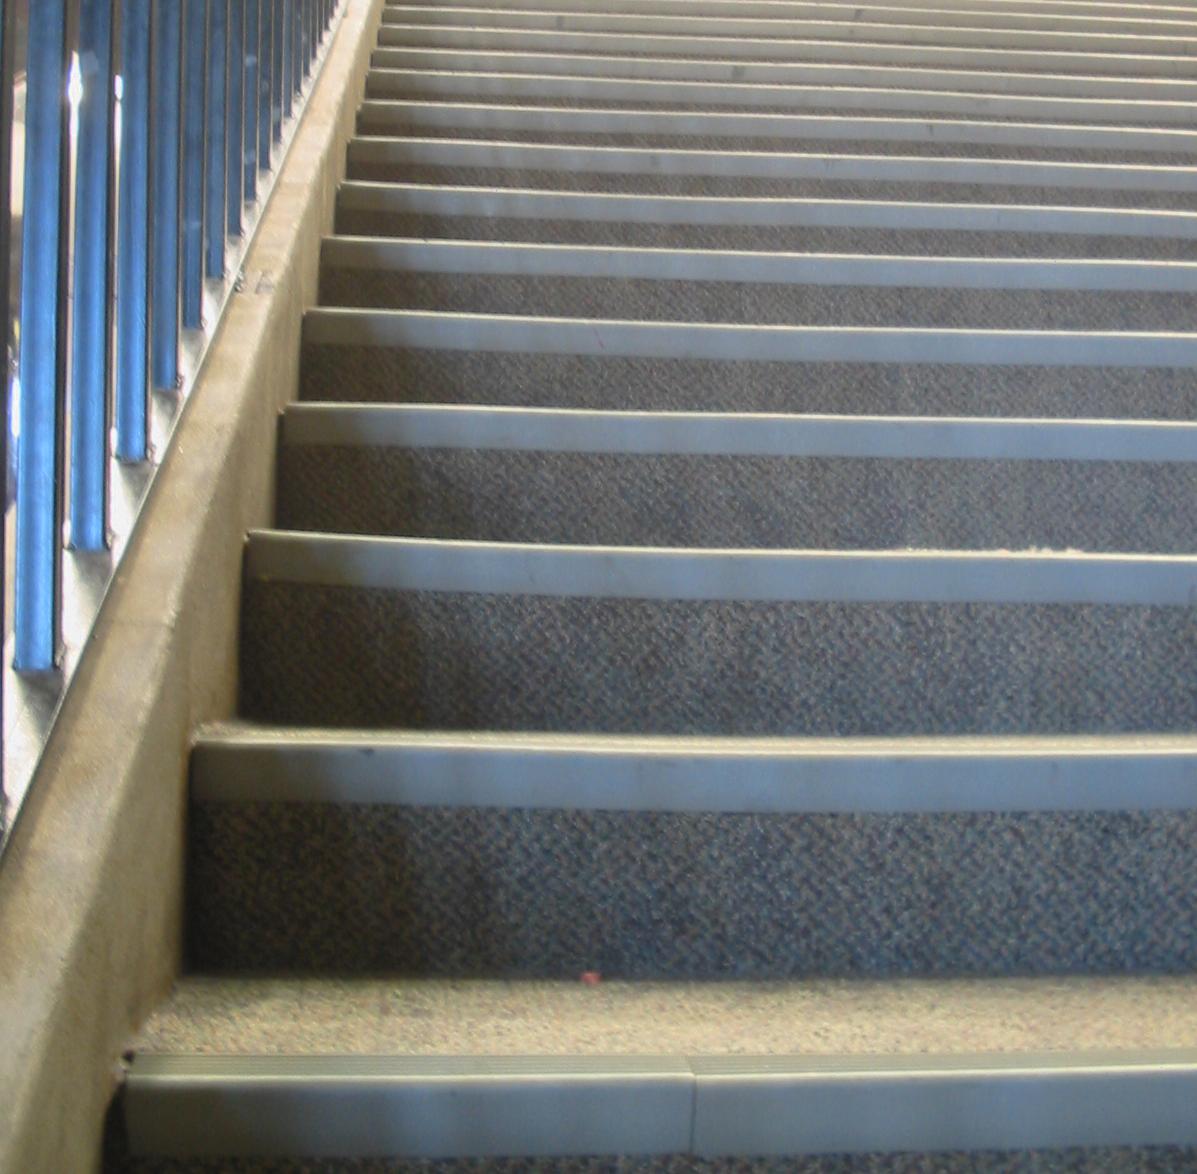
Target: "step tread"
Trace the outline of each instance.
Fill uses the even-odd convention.
[[[890,363],[1020,367],[1182,369],[1197,367],[1197,331],[1031,330],[934,326],[827,326],[622,319],[597,316],[584,318],[420,310],[319,307],[305,313],[304,341],[311,345],[533,355],[709,360],[727,366],[738,361],[849,364]]]
[[[308,403],[291,404],[284,412],[280,439],[283,445],[486,449],[651,454],[700,454],[942,459],[1168,461],[1197,462],[1197,422],[1161,421],[961,417],[857,416],[773,413],[630,411],[436,404]]]
[[[886,1059],[1058,1053],[1140,1053],[1197,1050],[1197,977],[1071,977],[884,981],[832,980],[789,982],[557,982],[551,981],[239,978],[192,976],[183,979],[142,1028],[134,1045],[141,1054],[215,1055],[504,1056],[777,1056],[818,1065],[820,1058],[861,1057],[882,1070]]]
[[[751,225],[974,231],[1044,234],[1049,233],[1197,238],[1197,213],[1181,210],[1051,205],[867,200],[834,200],[800,197],[719,196],[573,191],[356,180],[348,180],[337,195],[342,208],[364,211],[429,213],[668,224]]]
[[[1013,290],[1197,292],[1197,262],[1180,260],[969,257],[663,248],[465,240],[333,235],[323,241],[322,260],[325,269],[364,270],[392,274],[419,273],[648,279],[832,286]]]
[[[1071,70],[1090,74],[1190,78],[1192,58],[1162,50],[1152,53],[1105,51],[1101,48],[1076,51],[1064,47],[1041,49],[866,40],[741,37],[730,38],[713,35],[639,31],[632,33],[416,24],[387,22],[379,29],[378,48],[424,46],[472,51],[492,49],[551,49],[564,53],[600,52],[718,59],[850,62],[889,64],[972,66],[985,70],[1003,69],[1060,73]]]
[[[915,24],[903,22],[900,16],[878,20],[844,19],[842,13],[819,17],[781,18],[628,13],[534,11],[511,8],[454,7],[403,5],[383,9],[383,26],[412,24],[436,27],[551,29],[566,31],[625,31],[702,33],[731,38],[753,35],[772,38],[823,37],[862,41],[924,42],[969,46],[1037,47],[1045,49],[1100,50],[1125,53],[1164,54],[1176,51],[1178,39],[1191,24],[1160,26],[1158,31],[1088,28],[1057,29]]]
[[[1034,604],[1060,603],[1192,607],[1197,595],[1197,554],[1096,554],[1068,551],[899,551],[736,549],[589,546],[386,537],[252,529],[248,539],[245,572],[250,579],[402,591],[461,592],[646,599]]]
[[[726,737],[566,733],[381,731],[293,728],[232,724],[201,730],[192,759],[193,803],[297,802],[417,806],[783,813],[808,812],[869,812],[1185,810],[1197,807],[1197,737],[1156,735],[955,737]]]

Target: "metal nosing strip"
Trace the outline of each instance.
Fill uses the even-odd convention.
[[[252,531],[247,548],[246,575],[259,579],[392,590],[683,600],[836,601],[843,603],[919,602],[923,603],[1094,604],[1192,607],[1197,601],[1197,556],[1079,554],[1066,552],[800,551],[565,546],[330,535],[291,531]]]
[[[136,1155],[269,1155],[514,1156],[622,1153],[787,1154],[801,1153],[1197,1143],[1197,1119],[1190,1109],[1197,1089],[1197,1053],[1180,1049],[1153,1053],[911,1057],[509,1057],[137,1057],[127,1079],[125,1110],[132,1150]]]

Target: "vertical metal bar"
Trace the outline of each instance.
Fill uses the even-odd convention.
[[[14,88],[13,65],[14,5],[6,0],[0,0],[0,351],[5,389],[5,412],[0,424],[0,465],[4,478],[0,502],[6,514],[8,503],[8,463],[9,431],[8,399],[8,347],[11,340],[10,306],[11,260],[11,148]],[[6,526],[0,526],[0,635],[6,631],[5,602],[7,598],[7,571]],[[3,724],[0,720],[0,843],[9,829],[11,817],[5,793]],[[3,713],[4,674],[0,665],[0,713]]]
[[[285,80],[285,8],[283,0],[270,0],[272,11],[272,29],[271,114],[272,139],[276,143],[281,142],[283,114],[283,99]]]
[[[242,194],[246,201],[256,200],[257,187],[258,127],[260,52],[260,39],[259,0],[244,0],[245,9],[244,32],[245,54],[244,77],[244,109],[242,169],[243,173]]]
[[[283,42],[282,93],[282,117],[289,120],[293,115],[294,75],[295,55],[294,46],[295,22],[294,15],[295,0],[280,0],[282,7]]]
[[[295,71],[293,77],[297,94],[302,87],[303,65],[303,60],[306,54],[306,47],[304,12],[306,0],[294,0],[294,11],[293,15],[294,29],[294,42],[293,47]]]
[[[60,547],[63,350],[60,334],[62,301],[66,7],[65,0],[39,0],[36,19],[30,21],[26,80],[27,94],[23,236],[23,268],[20,314],[20,383],[16,518],[15,585],[15,664],[18,669],[36,671],[54,668],[58,651],[60,620]]]
[[[258,164],[260,169],[269,171],[271,163],[272,129],[273,55],[274,4],[273,0],[260,0],[259,57]]]
[[[150,162],[149,158],[152,0],[124,0],[121,34],[122,119],[117,256],[116,360],[116,454],[119,460],[135,462],[146,459],[148,448],[148,372],[150,243],[149,224]]]
[[[204,259],[203,240],[204,180],[205,175],[204,135],[207,116],[205,108],[207,84],[207,0],[186,0],[184,23],[184,60],[182,214],[182,275],[181,308],[182,324],[186,329],[202,328]]]
[[[182,14],[179,0],[164,0],[159,4],[154,23],[153,175],[152,202],[153,246],[151,336],[151,375],[153,388],[176,391],[179,385],[180,183],[181,146]]]
[[[215,279],[224,279],[226,237],[226,145],[229,0],[210,0],[209,49],[208,54],[207,95],[205,203],[206,276]]]
[[[70,414],[70,538],[73,549],[96,552],[107,546],[108,457],[108,395],[110,364],[110,276],[113,82],[113,0],[82,0],[79,23],[79,79],[76,159]]]
[[[299,6],[300,12],[301,36],[300,35],[301,55],[300,64],[303,78],[310,77],[312,55],[311,48],[311,36],[312,30],[311,13],[313,0],[300,0]]]
[[[227,121],[226,127],[227,149],[227,184],[226,227],[229,235],[238,236],[242,233],[243,156],[245,59],[244,30],[245,0],[230,0],[229,17]]]

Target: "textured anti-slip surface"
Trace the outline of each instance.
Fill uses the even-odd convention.
[[[1092,551],[1190,553],[1197,548],[1197,463],[1042,461],[961,461],[672,455],[379,447],[284,444],[279,451],[278,525],[299,530],[519,542],[714,547],[984,549],[1070,548]]]
[[[359,118],[359,134],[370,137],[411,137],[429,139],[540,143],[642,148],[702,150],[716,152],[737,151],[949,158],[1047,160],[1058,162],[1122,163],[1130,159],[1145,166],[1184,166],[1192,162],[1192,155],[1182,151],[1140,150],[1118,150],[1107,145],[1063,148],[1026,143],[983,143],[920,140],[915,134],[907,138],[873,139],[854,137],[827,138],[794,131],[795,123],[768,126],[774,133],[759,133],[766,125],[746,126],[744,135],[670,133],[672,120],[659,123],[656,128],[636,132],[575,130],[573,120],[566,129],[512,129],[494,125],[426,126],[417,121],[401,120],[389,106],[365,107]],[[968,137],[968,120],[936,119],[937,127],[949,128],[961,122],[964,132],[947,128],[947,136]]]
[[[890,326],[899,317],[910,327],[985,327],[996,329],[1182,331],[1197,321],[1197,295],[1144,292],[1090,292],[796,286],[710,281],[673,281],[609,278],[442,274],[325,266],[321,282],[321,302],[333,305],[483,313],[672,322],[721,322],[742,324]]]
[[[1012,349],[1010,366],[978,366],[880,363],[805,363],[628,358],[624,357],[447,351],[308,343],[302,353],[301,398],[341,402],[441,402],[600,409],[803,412],[1068,418],[1143,418],[1189,420],[1197,418],[1197,378],[1186,368],[1141,369],[1017,366],[1017,349]]]
[[[650,160],[644,171],[617,173],[584,170],[584,166],[560,170],[458,165],[359,161],[351,152],[347,172],[348,179],[381,182],[410,182],[517,188],[542,188],[562,191],[629,192],[649,194],[805,197],[817,199],[869,199],[1011,204],[1035,204],[1099,206],[1184,210],[1197,210],[1197,191],[1149,191],[1150,178],[1144,180],[1143,188],[1133,190],[1038,186],[1031,184],[994,184],[989,186],[947,182],[849,181],[845,180],[760,178],[731,175],[677,175],[653,171]]]
[[[1197,614],[1185,607],[954,604],[851,604],[659,600],[391,591],[249,579],[243,588],[241,709],[245,717],[266,723],[341,726],[732,734],[859,735],[1187,731],[1197,725]]]
[[[1197,240],[1165,238],[967,231],[893,230],[804,226],[759,226],[728,224],[659,224],[631,221],[557,220],[541,218],[458,216],[366,210],[343,198],[337,209],[336,230],[340,234],[404,237],[654,247],[882,254],[917,256],[1043,257],[1192,260],[1197,254]]]
[[[808,975],[1180,971],[1197,966],[1197,852],[1197,816],[1191,813],[871,815],[751,815],[410,808],[368,805],[217,803],[195,805],[191,819],[189,930],[191,964],[199,969],[569,977],[593,969],[621,978],[757,978]]]
[[[687,1155],[652,1157],[529,1158],[390,1161],[381,1159],[217,1159],[197,1160],[133,1159],[114,1156],[105,1174],[974,1174],[1176,1174],[1197,1170],[1197,1150],[1177,1147],[1106,1147],[1086,1149],[796,1156],[792,1157],[703,1159]]]
[[[653,1055],[661,1056],[892,1055],[1170,1049],[1197,1045],[1197,978],[1186,976],[928,979],[683,982],[679,981],[581,982],[579,974],[562,981],[427,979],[363,977],[222,977],[207,975],[184,978],[138,1034],[137,1046],[155,1054],[285,1056],[342,1054],[360,1056],[586,1056]]]

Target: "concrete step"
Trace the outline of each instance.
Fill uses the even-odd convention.
[[[614,63],[606,73],[595,76],[501,70],[497,61],[486,72],[457,69],[371,69],[365,90],[369,98],[496,99],[576,104],[631,104],[685,109],[742,108],[843,111],[910,112],[949,117],[1002,118],[1064,122],[1192,126],[1197,110],[1190,88],[1183,100],[1154,95],[1151,87],[1112,79],[1095,88],[1115,90],[1119,96],[1075,96],[1077,86],[1064,77],[1058,82],[1066,97],[1021,92],[994,92],[981,88],[986,79],[978,77],[968,91],[950,87],[920,88],[913,79],[896,76],[885,86],[865,67],[855,84],[843,84],[814,74],[801,84],[767,81],[681,80],[667,76],[679,67],[645,60],[639,70]],[[728,64],[723,72],[764,71],[762,66]],[[630,72],[647,76],[622,76]]]
[[[572,978],[589,971],[614,979],[773,980],[806,976],[994,975],[1190,971],[1197,960],[1191,894],[1197,871],[1189,846],[1197,824],[1197,742],[1183,739],[773,740],[426,734],[248,729],[201,737],[194,762],[188,919],[191,963],[205,971]]]
[[[1185,262],[1108,262],[1013,259],[947,258],[647,249],[490,242],[388,240],[366,237],[325,240],[319,301],[332,306],[655,321],[846,326],[977,326],[1063,330],[1186,330],[1197,317],[1197,264]]]
[[[1197,16],[1191,8],[1088,7],[1046,6],[1036,10],[1011,8],[1001,3],[964,7],[930,0],[915,4],[807,2],[800,0],[521,0],[514,7],[483,0],[460,0],[437,6],[443,10],[472,14],[494,11],[547,12],[555,14],[571,12],[689,17],[759,18],[772,20],[833,19],[870,22],[898,20],[911,25],[1038,29],[1056,31],[1097,31],[1158,34],[1173,32],[1179,37],[1197,35]],[[384,19],[403,19],[403,14],[414,6],[405,0],[388,0],[384,7]]]
[[[547,52],[528,48],[520,50],[473,50],[416,46],[400,48],[382,46],[373,53],[372,66],[379,82],[398,85],[393,74],[426,73],[507,74],[679,82],[712,82],[734,87],[743,84],[870,87],[880,90],[910,90],[1041,97],[1182,102],[1197,100],[1197,80],[1154,76],[1147,70],[1136,76],[1010,70],[979,70],[972,66],[961,67],[814,61],[742,61],[705,57],[659,57]]]
[[[1197,696],[1184,684],[1197,670],[1197,635],[1190,607],[1197,581],[1195,557],[1040,553],[696,550],[516,545],[257,531],[248,545],[242,619],[242,712],[254,720],[301,725],[752,735],[878,735],[1183,731],[1197,722]]]
[[[878,42],[1116,54],[1165,55],[1175,54],[1193,28],[1193,22],[1158,26],[1145,31],[1113,26],[1107,31],[1094,24],[1062,29],[968,26],[949,16],[948,23],[921,24],[908,22],[900,14],[892,20],[857,19],[851,11],[828,18],[764,18],[640,13],[560,12],[507,8],[423,6],[414,5],[388,6],[382,11],[384,32],[388,25],[458,27],[486,29],[542,30],[709,36],[728,40],[746,38],[793,40],[807,39],[873,43]]]
[[[310,405],[289,408],[282,424],[276,500],[280,527],[299,530],[509,542],[830,549],[1069,549],[1184,553],[1197,551],[1197,425],[934,419],[612,413],[395,405],[381,407]]]
[[[442,48],[469,51],[537,51],[558,54],[609,54],[688,58],[711,57],[725,60],[800,61],[922,67],[972,68],[984,72],[1004,70],[1052,74],[1076,73],[1093,76],[1119,76],[1192,79],[1192,57],[1176,44],[1161,47],[1149,53],[1071,50],[1066,46],[1055,48],[950,45],[886,40],[880,35],[875,41],[828,38],[736,37],[671,32],[611,32],[389,23],[379,29],[379,48]]]
[[[1180,211],[1144,211],[1136,209],[801,199],[784,198],[652,196],[348,181],[340,188],[337,206],[337,231],[346,234],[638,246],[888,253],[917,256],[1144,258],[1190,259],[1197,256],[1197,214]]]
[[[1188,334],[956,330],[636,323],[591,319],[543,319],[427,312],[324,308],[307,313],[302,368],[302,399],[335,401],[463,403],[608,410],[767,411],[889,415],[1011,416],[1054,418],[1191,419],[1197,416],[1197,388],[1191,375],[1197,344]]]
[[[349,179],[587,191],[704,196],[777,196],[925,202],[931,200],[973,203],[1061,204],[1185,210],[1197,209],[1197,192],[1192,165],[1114,163],[905,154],[901,155],[856,153],[616,147],[594,145],[416,137],[359,137],[349,144],[348,173]]]
[[[425,1155],[461,1155],[457,1161],[419,1162],[420,1171],[532,1170],[593,1174],[616,1169],[634,1174],[913,1171],[915,1161],[947,1172],[1021,1170],[1181,1169],[1192,1160],[1192,1145],[1192,989],[1189,980],[1072,980],[752,985],[410,981],[405,980],[188,979],[141,1032],[122,1109],[137,1155],[322,1154],[321,1170],[352,1170],[350,1154],[391,1154],[406,1167],[374,1159],[371,1171],[408,1169]],[[299,1169],[299,1156],[230,1160],[224,1170]],[[768,1157],[720,1159],[753,1128]],[[964,1153],[977,1147],[1150,1146],[1158,1147]]]
[[[1129,155],[1143,162],[1177,163],[1197,150],[1197,132],[1188,129],[968,119],[938,119],[932,122],[917,118],[678,110],[622,107],[572,107],[416,99],[368,99],[359,110],[358,129],[365,136],[457,137],[609,146],[741,148],[748,139],[758,149],[817,151],[835,143],[843,153],[860,153],[858,144],[867,143],[871,154],[960,154],[964,144],[971,155],[1049,160],[1062,158],[1107,163],[1126,162]]]

